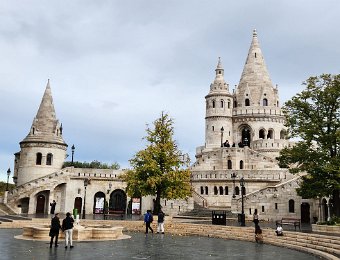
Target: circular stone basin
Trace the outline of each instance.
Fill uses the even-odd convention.
[[[94,240],[98,241],[103,240],[110,240],[125,239],[130,237],[122,233],[123,227],[119,226],[100,225],[98,226],[87,226],[75,225],[73,229],[73,233],[72,238],[76,241],[89,241]],[[48,241],[50,240],[49,233],[50,230],[49,225],[43,225],[39,226],[30,226],[24,227],[22,235],[14,237],[20,239],[33,240],[37,240]],[[64,232],[60,231],[59,235],[59,239],[65,239]]]

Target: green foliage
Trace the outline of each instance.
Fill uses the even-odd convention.
[[[316,224],[321,225],[335,225],[339,226],[340,224],[340,217],[334,216],[333,215],[329,221],[319,222]]]
[[[85,168],[104,169],[112,169],[116,170],[120,169],[120,165],[116,162],[112,163],[111,165],[106,163],[102,163],[96,160],[93,161],[89,163],[87,162],[80,162],[76,161],[72,163],[73,162],[64,162],[63,167],[69,167],[73,166],[76,168]]]
[[[287,102],[283,108],[286,118],[286,126],[288,127],[290,135],[299,139],[295,146],[286,148],[282,150],[278,159],[281,167],[287,167],[292,173],[307,172],[307,175],[303,177],[300,189],[298,189],[298,194],[306,198],[312,198],[331,195],[338,191],[340,187],[340,159],[339,155],[340,143],[340,75],[334,75],[324,74],[317,77],[310,77],[304,84],[307,88]]]
[[[6,190],[7,184],[7,182],[1,182],[0,180],[0,196],[2,196]],[[10,191],[15,188],[15,185],[14,184],[10,184],[9,182],[8,187],[9,191]]]
[[[156,195],[155,213],[158,213],[160,206],[160,198],[175,199],[186,198],[191,195],[190,177],[190,173],[189,169],[183,169],[183,167],[188,167],[190,163],[189,157],[182,154],[173,138],[174,133],[173,120],[168,115],[162,113],[161,117],[153,122],[154,128],[146,127],[147,136],[144,138],[148,143],[146,148],[136,153],[132,159],[130,159],[130,163],[133,169],[128,171],[120,177],[127,183],[127,192],[131,197],[135,197],[151,195]]]

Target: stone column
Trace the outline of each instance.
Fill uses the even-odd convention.
[[[330,201],[330,198],[327,198],[327,204],[328,212],[328,216],[327,221],[330,221],[331,218],[330,213],[330,207],[331,205],[329,201]]]

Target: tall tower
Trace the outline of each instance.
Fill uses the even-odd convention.
[[[220,147],[222,142],[228,139],[231,143],[233,139],[232,132],[232,116],[233,98],[229,91],[229,85],[225,82],[224,77],[224,70],[220,58],[219,58],[217,66],[215,79],[210,86],[210,90],[207,96],[205,97],[206,101],[206,115],[205,120],[206,124],[205,133],[205,147],[210,148]]]
[[[61,169],[66,157],[67,144],[64,141],[62,137],[62,127],[56,117],[49,79],[38,111],[34,119],[29,133],[20,144],[21,151],[15,154],[15,166],[14,179],[17,186],[21,185],[30,181],[49,174]]]
[[[264,59],[259,43],[256,30],[254,29],[251,44],[238,87],[234,95],[234,107],[233,112],[234,132],[237,138],[237,142],[241,142],[245,145],[256,150],[260,150],[264,153],[270,153],[274,156],[278,154],[279,150],[286,144],[285,139],[284,117],[279,106],[278,87],[274,87],[271,81]]]

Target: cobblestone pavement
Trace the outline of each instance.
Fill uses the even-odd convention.
[[[197,260],[202,259],[231,259],[236,260],[240,259],[283,260],[312,260],[321,258],[297,251],[265,244],[258,244],[250,242],[228,240],[195,236],[189,237],[173,236],[169,234],[162,235],[160,234],[127,233],[132,239],[114,241],[96,242],[75,242],[73,249],[65,249],[62,241],[57,248],[49,248],[49,244],[45,242],[15,239],[14,236],[22,234],[22,229],[0,229],[0,260],[22,259],[43,260],[47,259],[52,260],[70,259],[74,260],[113,259],[186,259],[193,259]]]

